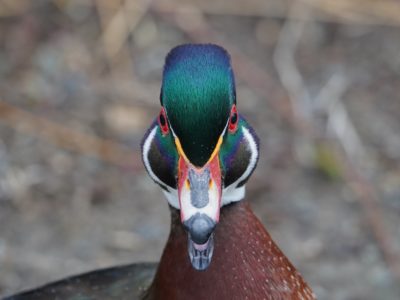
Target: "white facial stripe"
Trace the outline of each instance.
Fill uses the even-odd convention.
[[[247,141],[247,146],[250,151],[251,155],[250,159],[249,164],[245,172],[233,183],[227,187],[223,189],[222,196],[222,206],[226,205],[232,202],[236,202],[242,200],[245,195],[245,186],[238,187],[237,189],[237,185],[242,181],[248,177],[254,168],[257,162],[258,156],[258,151],[256,142],[253,137],[250,133],[248,129],[242,126],[243,134]]]
[[[192,216],[198,213],[202,214],[203,213],[207,215],[214,220],[218,222],[219,216],[219,208],[220,208],[218,199],[219,193],[215,183],[208,189],[209,200],[207,205],[201,208],[198,208],[192,205],[191,200],[190,188],[185,187],[187,186],[182,187],[180,200],[181,210],[181,214],[183,219],[182,221],[188,220]]]
[[[251,153],[250,161],[248,166],[246,170],[242,175],[237,181],[238,183],[249,176],[254,168],[257,162],[258,156],[258,151],[256,142],[254,138],[250,133],[248,129],[242,126],[244,137],[247,139],[248,143],[247,145]]]
[[[144,164],[150,176],[154,181],[162,186],[168,190],[168,191],[163,190],[164,193],[170,205],[177,209],[179,209],[179,204],[177,192],[176,190],[171,188],[161,181],[155,174],[152,169],[148,158],[148,154],[150,150],[151,146],[152,143],[157,131],[157,126],[155,126],[151,131],[147,137],[143,145],[143,158]]]
[[[152,170],[148,158],[148,154],[150,150],[151,144],[155,136],[157,130],[157,126],[155,126],[151,131],[147,137],[143,145],[143,153],[142,151],[143,159],[144,163],[147,170],[152,179],[156,182],[164,186],[166,185],[155,175],[155,174]]]

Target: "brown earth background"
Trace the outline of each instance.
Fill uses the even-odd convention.
[[[216,0],[166,1],[51,0],[29,1],[2,0],[0,4],[0,297],[70,275],[102,267],[133,262],[159,260],[169,229],[169,212],[161,191],[147,176],[140,161],[140,142],[145,130],[159,110],[159,90],[164,57],[173,46],[190,42],[210,42],[222,45],[231,53],[236,76],[239,110],[253,125],[261,140],[261,158],[257,169],[247,187],[247,196],[256,212],[279,245],[306,278],[320,299],[400,299],[400,29],[400,3],[394,0],[281,1],[275,0],[227,1]]]

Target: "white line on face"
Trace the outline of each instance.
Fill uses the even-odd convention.
[[[233,183],[227,187],[223,189],[222,196],[222,206],[226,205],[232,202],[236,202],[242,200],[245,195],[245,186],[237,187],[239,183],[248,177],[254,168],[258,158],[258,153],[257,146],[256,142],[253,137],[250,133],[248,129],[242,126],[243,134],[247,142],[247,147],[249,148],[251,155],[248,167],[242,175]]]
[[[148,156],[151,146],[152,143],[157,131],[157,126],[155,126],[151,131],[145,141],[143,145],[143,160],[146,168],[151,178],[157,183],[161,185],[167,189],[168,191],[163,190],[164,193],[170,205],[177,209],[179,209],[179,203],[178,199],[177,190],[171,188],[161,181],[155,174],[152,169],[149,161]]]

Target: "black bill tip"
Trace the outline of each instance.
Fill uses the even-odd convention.
[[[213,234],[210,235],[208,240],[203,244],[196,244],[191,238],[189,233],[188,242],[188,251],[191,263],[193,267],[197,270],[201,271],[206,270],[209,266],[211,262],[212,257],[214,248],[214,243]]]

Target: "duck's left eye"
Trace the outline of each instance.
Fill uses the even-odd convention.
[[[158,120],[159,125],[163,135],[165,135],[169,133],[169,127],[168,127],[166,114],[164,108],[162,108],[159,115]]]
[[[231,111],[228,128],[230,130],[228,131],[232,133],[236,132],[238,124],[238,115],[236,107],[236,105],[233,105]]]

